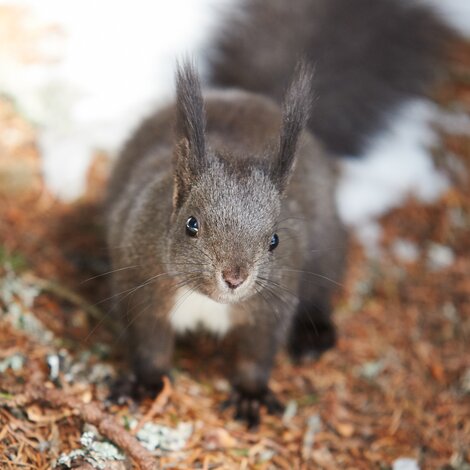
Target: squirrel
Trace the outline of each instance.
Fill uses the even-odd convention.
[[[211,84],[219,87],[203,92],[196,67],[188,60],[176,67],[176,103],[157,111],[143,122],[122,150],[111,176],[106,199],[107,235],[113,271],[112,282],[120,318],[125,328],[131,366],[140,384],[158,392],[171,368],[175,336],[200,325],[229,340],[234,358],[229,376],[233,391],[228,404],[235,406],[235,416],[256,427],[261,404],[274,413],[283,408],[268,386],[276,352],[285,344],[294,360],[316,357],[335,344],[336,331],[331,318],[332,297],[344,271],[347,235],[335,209],[336,165],[333,153],[357,153],[371,135],[385,125],[387,114],[407,96],[423,92],[432,79],[446,28],[427,8],[395,0],[271,0],[245,0],[242,15],[227,18],[211,52]]]

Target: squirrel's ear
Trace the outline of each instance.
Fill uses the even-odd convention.
[[[194,179],[206,167],[207,161],[205,153],[205,115],[200,82],[196,69],[188,60],[177,66],[176,75],[176,90],[177,94],[176,107],[176,145],[174,150],[175,168],[175,185],[174,198],[177,205],[182,203],[189,190]]]
[[[313,72],[311,67],[304,61],[300,61],[297,65],[293,78],[285,96],[282,108],[282,122],[280,134],[279,149],[278,155],[273,167],[273,178],[278,187],[282,191],[286,188],[293,166],[298,139],[310,116],[312,100],[312,86]]]
[[[176,125],[177,143],[186,138],[190,152],[183,157],[189,158],[190,168],[196,171],[205,164],[205,115],[200,82],[198,74],[193,64],[186,60],[182,65],[177,64],[176,77],[176,91],[177,95],[176,106]]]

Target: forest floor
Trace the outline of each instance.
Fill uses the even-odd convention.
[[[383,230],[379,256],[370,259],[359,244],[351,240],[347,273],[336,306],[335,320],[339,331],[339,344],[313,364],[293,365],[284,353],[278,357],[271,388],[287,406],[284,417],[263,415],[261,427],[253,432],[232,419],[233,410],[218,409],[229,391],[216,341],[201,337],[177,350],[173,381],[158,398],[117,404],[108,401],[109,384],[126,369],[115,331],[105,312],[109,276],[95,277],[106,270],[106,253],[98,204],[108,171],[106,155],[95,155],[86,195],[74,204],[61,203],[48,192],[42,180],[36,130],[18,112],[13,103],[3,96],[0,100],[0,469],[52,468],[61,456],[79,448],[75,458],[62,456],[61,463],[82,468],[235,468],[414,469],[469,470],[470,462],[470,135],[440,132],[442,146],[433,149],[434,160],[447,174],[452,185],[438,201],[426,205],[411,198],[379,220]],[[447,81],[435,92],[435,100],[445,108],[470,114],[470,44],[458,44],[453,51]],[[104,440],[118,444],[122,453],[104,444]]]

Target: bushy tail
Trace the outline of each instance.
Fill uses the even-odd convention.
[[[238,11],[230,11],[215,42],[210,59],[211,84],[216,86],[237,87],[266,94],[280,101],[299,58],[305,58],[314,65],[313,95],[308,98],[314,102],[309,127],[331,152],[357,156],[372,135],[384,127],[388,115],[407,97],[425,93],[437,74],[444,46],[453,34],[427,6],[410,0],[243,0]]]

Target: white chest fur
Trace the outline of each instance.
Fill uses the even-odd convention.
[[[193,330],[200,326],[212,332],[221,336],[225,335],[231,326],[230,307],[228,304],[220,304],[201,294],[194,292],[190,293],[186,288],[179,289],[175,297],[175,306],[171,312],[171,323],[176,332],[182,333],[189,330]]]

